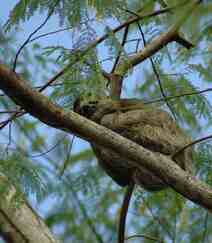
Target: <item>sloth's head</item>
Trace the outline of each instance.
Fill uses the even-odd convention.
[[[73,107],[73,111],[87,118],[91,118],[94,113],[95,113],[97,109],[98,101],[86,101],[88,102],[83,101],[79,98],[77,98],[74,103]]]

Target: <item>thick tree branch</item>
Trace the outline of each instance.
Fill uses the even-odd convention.
[[[0,88],[15,102],[32,115],[48,125],[77,135],[89,141],[95,142],[97,144],[116,151],[116,152],[121,154],[133,162],[135,167],[140,167],[140,165],[153,172],[157,176],[159,177],[169,185],[176,191],[183,195],[192,201],[212,211],[212,189],[207,185],[196,178],[190,175],[183,170],[168,157],[158,153],[154,153],[131,141],[110,130],[91,121],[73,112],[66,112],[60,107],[54,104],[42,94],[32,89],[29,84],[23,80],[3,65],[0,65]]]
[[[55,240],[48,228],[42,220],[33,210],[27,203],[24,199],[17,205],[13,202],[15,194],[17,193],[15,188],[9,184],[9,182],[6,177],[1,174],[0,177],[0,186],[5,187],[9,185],[7,193],[3,193],[0,198],[0,234],[7,242],[16,243],[35,243],[39,242],[46,243],[59,243],[59,241]]]

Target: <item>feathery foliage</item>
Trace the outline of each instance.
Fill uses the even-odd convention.
[[[15,6],[10,8],[10,14],[0,33],[0,62],[8,64],[12,68],[17,51],[27,38],[22,39],[22,32],[30,37],[18,56],[16,71],[31,83],[35,89],[39,89],[58,71],[68,65],[63,75],[49,85],[44,92],[51,100],[69,111],[77,97],[97,99],[107,96],[109,92],[108,82],[104,75],[104,71],[110,72],[114,66],[114,62],[120,53],[119,63],[127,61],[162,33],[166,32],[181,16],[186,3],[193,1],[177,0],[143,0],[116,0],[14,0]],[[6,176],[13,185],[17,187],[19,196],[25,195],[29,198],[37,195],[37,202],[43,211],[48,225],[63,242],[117,242],[117,225],[123,191],[99,167],[88,144],[77,138],[73,139],[61,132],[51,128],[26,115],[12,121],[11,125],[1,129],[0,142],[1,155],[0,173]],[[202,1],[180,29],[180,35],[195,46],[188,50],[178,43],[171,43],[156,53],[152,59],[160,79],[159,80],[149,59],[128,70],[124,83],[123,96],[133,96],[154,103],[171,113],[170,106],[178,122],[195,139],[208,135],[211,131],[212,112],[210,91],[212,78],[211,63],[212,5],[210,1]],[[212,242],[212,218],[206,211],[186,200],[171,189],[156,193],[149,193],[137,187],[129,213],[128,229],[127,235],[136,234],[144,234],[166,242]],[[207,140],[195,145],[195,173],[204,181],[212,186],[212,175],[211,164],[212,152],[211,141]],[[124,45],[123,38],[126,26],[115,33],[114,28],[138,15],[147,15],[160,9],[165,9],[172,6],[171,11],[155,16],[146,17],[130,25]],[[0,112],[0,127],[18,108],[4,95],[0,94],[1,110],[6,112]],[[27,28],[27,22],[40,26],[39,31],[30,36],[36,30]],[[0,188],[0,194],[7,192],[11,187],[3,183]],[[61,168],[68,161],[63,175],[60,174]],[[159,85],[160,80],[166,98],[164,98]],[[141,242],[141,238],[133,238],[131,242]],[[144,237],[142,242],[153,242]],[[164,99],[170,103],[168,107]]]

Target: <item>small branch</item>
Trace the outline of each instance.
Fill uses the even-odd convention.
[[[150,236],[148,235],[140,234],[137,234],[129,236],[128,237],[124,239],[128,240],[136,238],[143,238],[149,240],[155,241],[160,243],[164,243],[165,242],[155,237]]]
[[[174,9],[178,7],[180,5],[174,5],[176,6],[166,8],[161,10],[154,11],[150,13],[129,18],[128,20],[112,30],[110,30],[114,33],[115,33],[132,24],[138,21],[138,20],[145,19],[147,18],[156,16],[167,13],[168,12],[172,9]],[[75,60],[74,60],[70,63],[62,70],[59,73],[58,71],[57,78],[65,73],[66,69],[67,70],[77,62],[84,56],[92,49],[109,37],[109,34],[106,33],[106,34],[99,38],[94,41],[88,45],[85,49],[80,52],[80,55],[75,55],[77,56]],[[51,79],[55,79],[54,77]],[[74,54],[73,55],[74,57]]]
[[[198,5],[200,1],[196,1],[191,4],[187,4],[188,6],[182,15],[179,19],[167,32],[163,33],[146,46],[145,48],[136,54],[128,58],[128,60],[124,61],[118,65],[116,72],[116,74],[117,74],[123,77],[131,68],[141,63],[145,60],[153,55],[169,43],[177,40],[179,37],[178,33],[179,29],[188,17],[192,12]]]
[[[176,37],[175,41],[186,48],[187,49],[189,50],[190,49],[194,47],[194,44],[193,44],[187,40],[178,33]]]
[[[101,236],[97,231],[93,222],[89,216],[86,209],[84,205],[81,201],[77,194],[77,191],[76,193],[70,185],[70,189],[76,202],[79,207],[80,211],[81,211],[83,216],[87,223],[87,224],[89,227],[91,231],[94,235],[96,239],[97,242],[100,243],[104,243],[104,242]]]
[[[123,48],[127,40],[127,38],[129,30],[129,26],[130,25],[126,26],[123,37],[121,45],[122,49]],[[114,73],[115,70],[120,58],[122,51],[123,50],[120,50],[117,57],[116,57],[113,67],[111,71],[111,73]]]
[[[11,117],[6,120],[2,122],[0,122],[0,130],[7,126],[8,124],[16,118],[17,118],[27,113],[24,112],[20,110],[22,109],[19,110],[21,111],[18,111],[11,116]]]
[[[65,27],[67,28],[62,28],[57,30],[45,33],[37,36],[29,40],[28,43],[34,42],[34,41],[44,37],[56,34],[62,32],[73,29],[75,27]],[[88,20],[78,23],[80,24],[78,25],[82,25],[87,23],[88,22],[95,21],[92,19]]]
[[[189,92],[184,93],[174,96],[168,96],[167,95],[166,100],[170,100],[178,98],[182,98],[188,96],[196,95],[208,92],[211,92],[212,90],[212,88],[207,88],[209,89],[199,90],[201,91]],[[150,104],[160,102],[165,102],[164,98],[158,98],[160,99],[155,99],[151,101],[144,102],[144,104]]]
[[[194,45],[188,41],[178,33],[176,37],[176,42],[177,42],[181,45],[185,47],[186,49],[190,49],[194,47]],[[164,8],[168,7],[166,3],[167,2],[162,1],[164,2],[161,2],[161,6]],[[183,2],[182,1],[181,6],[188,4],[188,1],[187,0]],[[170,10],[169,13],[173,13],[173,10]]]
[[[60,82],[53,84],[51,84],[47,87],[53,87],[62,86],[65,84],[61,82],[59,83]],[[37,86],[33,86],[33,89],[39,89],[43,87],[43,85],[39,85]],[[6,96],[2,93],[1,95],[0,93],[0,97],[4,97]]]
[[[167,13],[168,12],[173,9],[177,8],[180,5],[176,5],[172,7],[168,7],[160,10],[154,11],[150,13],[141,15],[138,16],[140,17],[132,17],[128,19],[128,20],[117,27],[111,30],[114,34],[115,33],[128,26],[138,21],[139,20],[148,18],[157,16],[163,14]],[[109,37],[109,34],[106,33],[106,34],[96,40],[88,46],[85,50],[94,48],[95,47]]]
[[[111,74],[113,74],[111,77],[113,77],[110,80],[111,86],[110,84],[111,91],[111,95],[112,99],[119,99],[121,95],[123,80],[123,78],[119,76],[114,75],[113,73],[115,72],[116,67],[118,64],[122,51],[122,49],[121,49],[118,54],[118,55],[115,60],[114,65],[112,69]],[[123,37],[121,45],[122,47],[123,48],[127,39],[128,34],[129,30],[129,26],[130,25],[126,26]]]
[[[63,140],[64,142],[64,140],[67,135],[64,136],[55,143],[52,147],[48,148],[49,149],[45,151],[38,154],[29,155],[25,155],[28,157],[33,158],[41,157],[46,155],[51,152],[59,146],[62,142]]]
[[[130,182],[132,183],[127,187],[122,204],[120,216],[119,220],[118,237],[118,243],[124,243],[125,235],[125,230],[127,214],[130,202],[134,188],[134,182]]]
[[[0,114],[12,114],[10,113],[14,114],[12,113],[18,113],[20,111],[16,110],[7,110],[3,111],[0,111]]]
[[[158,215],[155,215],[155,214],[152,209],[148,204],[145,199],[143,195],[141,197],[145,206],[148,210],[151,215],[151,217],[152,217],[154,221],[156,221],[159,227],[161,227],[162,230],[169,236],[173,243],[174,241],[172,234],[167,226],[167,223],[169,222],[164,222],[165,220],[163,219],[162,221]]]
[[[62,167],[60,169],[59,173],[60,177],[62,177],[69,163],[70,165],[71,161],[71,154],[74,142],[75,136],[73,135],[71,139],[67,153],[67,155],[65,161],[63,163]]]
[[[209,139],[212,139],[212,135],[208,135],[210,136],[206,136],[202,138],[196,140],[188,144],[180,149],[175,153],[172,155],[172,159],[175,160],[179,154],[180,154],[185,150],[190,147],[195,145],[196,144],[203,142]]]
[[[47,23],[49,19],[52,15],[55,9],[55,8],[59,2],[61,0],[57,0],[54,6],[47,16],[43,22],[43,23],[40,24],[28,37],[21,46],[18,50],[15,56],[14,62],[13,65],[13,71],[15,72],[17,64],[17,61],[19,56],[21,52],[24,48],[30,41],[31,37],[35,34]]]
[[[176,116],[171,106],[167,100],[166,99],[166,95],[164,90],[162,84],[160,77],[160,76],[155,65],[152,57],[150,57],[150,61],[152,66],[153,71],[157,79],[160,90],[163,97],[167,106],[171,112],[173,116],[175,119],[176,121]],[[146,42],[144,34],[140,25],[138,21],[137,24],[143,41],[144,47],[146,46]]]

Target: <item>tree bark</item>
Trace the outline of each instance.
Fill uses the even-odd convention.
[[[52,235],[48,228],[42,220],[27,203],[21,195],[20,198],[20,203],[19,200],[16,204],[15,197],[17,192],[14,186],[11,185],[6,177],[1,174],[0,177],[0,186],[6,188],[4,187],[8,187],[5,192],[2,193],[0,199],[0,234],[6,242],[15,243],[36,243],[40,242],[45,243],[59,243]]]

